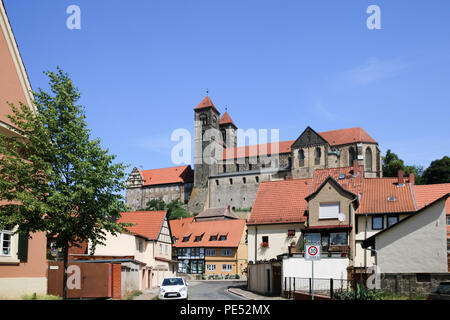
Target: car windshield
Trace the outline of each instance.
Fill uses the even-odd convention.
[[[435,291],[435,293],[442,294],[450,294],[450,284],[442,284],[440,285],[439,285]]]
[[[167,278],[163,280],[162,286],[182,285],[184,285],[183,279],[181,278]]]

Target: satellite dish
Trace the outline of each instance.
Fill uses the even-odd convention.
[[[345,221],[345,214],[341,213],[338,213],[338,220],[341,222]]]

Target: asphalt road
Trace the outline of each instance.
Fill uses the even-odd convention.
[[[215,281],[188,281],[189,285],[188,290],[188,300],[245,300],[245,298],[239,296],[228,292],[227,289],[230,287],[239,286],[247,283],[244,281],[221,281],[217,280]]]

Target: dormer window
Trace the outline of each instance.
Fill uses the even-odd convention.
[[[227,235],[220,235],[219,240],[219,241],[223,241],[227,240]]]
[[[190,238],[190,235],[188,236],[183,237],[182,243],[183,242],[188,242]]]
[[[203,234],[199,236],[196,236],[194,242],[200,242],[202,240]]]
[[[214,235],[210,236],[209,242],[210,241],[217,241],[217,235]]]

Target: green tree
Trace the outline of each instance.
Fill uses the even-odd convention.
[[[444,156],[444,158],[433,161],[427,169],[423,173],[422,179],[424,184],[450,183],[450,157]]]
[[[164,201],[160,198],[158,199],[153,199],[148,202],[147,203],[145,210],[150,211],[159,211],[164,210],[166,209],[166,205]]]
[[[409,166],[405,165],[403,160],[399,158],[399,156],[388,149],[385,156],[383,158],[383,163],[382,168],[384,177],[398,177],[398,171],[401,170],[404,172],[404,175],[408,176],[412,173],[415,177],[415,184],[422,184],[422,178],[421,176],[423,172],[423,167],[420,166],[410,165]]]
[[[160,198],[158,199],[153,199],[147,202],[146,208],[143,210],[152,211],[156,211],[167,210],[167,215],[169,220],[178,219],[176,218],[183,217],[188,217],[191,215],[182,207],[183,203],[178,200],[180,199],[173,200],[170,202],[166,204],[164,200]]]
[[[395,177],[398,175],[398,171],[401,170],[405,171],[405,168],[404,161],[399,158],[397,154],[393,153],[392,153],[390,149],[388,149],[385,156],[383,158],[383,167],[382,165],[383,172],[383,176],[386,177]]]
[[[177,199],[176,199],[167,204],[166,207],[168,215],[168,219],[171,220],[180,218],[189,217],[190,215],[182,206],[183,204]]]
[[[0,228],[6,225],[18,226],[18,232],[26,234],[42,231],[55,240],[58,247],[62,249],[64,259],[63,298],[67,298],[66,285],[67,280],[68,248],[82,242],[89,242],[93,252],[96,245],[104,242],[107,231],[115,235],[129,225],[115,223],[121,211],[125,211],[126,207],[121,192],[125,187],[125,166],[121,163],[113,164],[115,157],[102,148],[98,139],[91,140],[85,117],[84,107],[77,104],[80,94],[67,74],[58,68],[57,72],[44,72],[48,76],[52,95],[40,89],[34,93],[37,112],[21,103],[19,108],[11,104],[13,115],[8,117],[17,129],[18,136],[8,136],[0,135],[0,170],[0,199],[9,201],[0,208]]]

